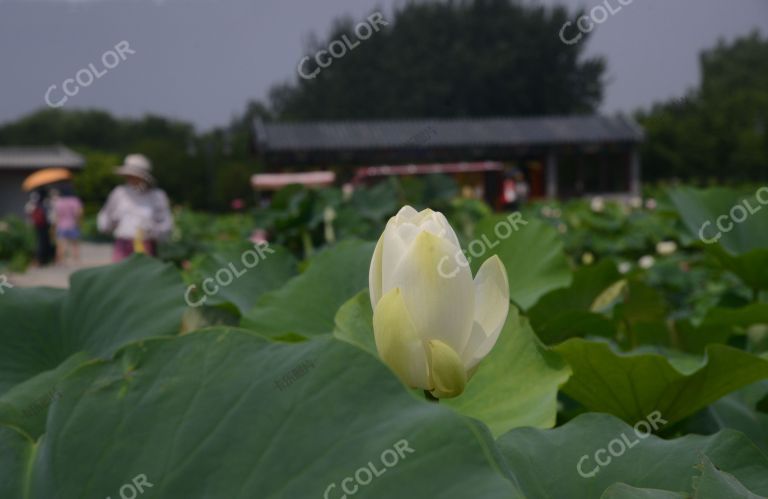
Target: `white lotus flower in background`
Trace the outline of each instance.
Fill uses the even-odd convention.
[[[371,263],[369,277],[370,298],[374,311],[373,321],[376,346],[381,359],[409,386],[429,391],[437,398],[450,398],[461,394],[478,364],[492,349],[506,320],[509,308],[509,289],[506,271],[498,256],[494,256],[485,261],[473,281],[467,260],[462,252],[456,235],[443,214],[429,209],[419,212],[406,205],[389,221],[377,244]]]
[[[638,260],[638,265],[643,269],[649,269],[655,264],[655,260],[653,256],[649,255],[645,255]]]
[[[591,199],[590,203],[590,207],[593,212],[598,212],[598,213],[603,211],[605,207],[605,202],[603,198],[599,196],[596,196]]]
[[[620,274],[624,274],[628,273],[631,269],[632,267],[630,262],[620,262],[618,266],[618,270]]]
[[[673,241],[662,241],[656,244],[656,250],[659,255],[665,256],[670,255],[676,252],[677,248],[677,244]]]
[[[350,183],[346,183],[342,185],[342,190],[343,200],[347,201],[351,199],[354,193],[354,188],[353,184]]]

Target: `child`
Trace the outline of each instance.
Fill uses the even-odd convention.
[[[83,212],[83,207],[81,201],[74,193],[71,186],[65,186],[60,189],[60,195],[53,201],[53,210],[56,223],[57,250],[56,259],[57,263],[63,264],[68,251],[74,262],[79,262],[79,244],[80,232],[79,227]]]

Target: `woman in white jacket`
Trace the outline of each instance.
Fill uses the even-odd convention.
[[[113,260],[118,262],[137,252],[157,256],[157,243],[169,236],[173,229],[173,220],[168,198],[165,192],[155,186],[155,180],[151,173],[151,162],[142,154],[131,154],[126,157],[123,165],[115,172],[125,178],[125,183],[117,187],[111,192],[105,205],[99,213],[97,222],[99,231],[113,234],[115,241]]]

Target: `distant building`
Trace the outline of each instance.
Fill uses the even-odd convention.
[[[83,157],[63,146],[53,146],[49,147],[0,147],[0,216],[14,214],[24,216],[24,206],[28,199],[28,194],[22,191],[22,184],[25,178],[39,169],[56,167],[69,169],[73,171],[82,169],[85,163]]]
[[[641,171],[638,148],[643,139],[643,131],[633,120],[621,116],[611,117],[591,115],[581,116],[474,119],[266,123],[258,119],[254,123],[254,149],[270,173],[308,170],[333,170],[342,181],[369,176],[371,172],[390,172],[394,175],[442,172],[453,175],[463,184],[481,188],[486,199],[492,202],[499,196],[505,172],[514,167],[524,173],[533,197],[565,198],[589,195],[631,195],[640,193]]]

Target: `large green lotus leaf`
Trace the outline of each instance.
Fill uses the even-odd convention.
[[[200,329],[216,326],[224,326],[237,327],[241,319],[241,314],[237,307],[231,302],[226,302],[211,306],[205,305],[197,307],[192,307],[185,310],[182,319],[180,334],[185,334]]]
[[[511,307],[505,326],[491,352],[480,364],[478,369],[470,380],[464,393],[457,398],[440,400],[442,404],[452,407],[462,414],[478,419],[487,425],[495,437],[515,427],[528,426],[547,428],[554,426],[557,412],[557,393],[559,388],[569,378],[570,370],[560,356],[547,349],[536,336],[526,319],[520,317],[516,307]],[[344,305],[337,314],[335,336],[366,350],[373,355],[378,356],[373,335],[371,307],[368,292],[364,291]]]
[[[29,462],[34,452],[34,444],[31,439],[13,428],[0,424],[0,497],[9,499],[26,498],[25,476]]]
[[[560,309],[590,310],[596,299],[613,284],[621,279],[621,275],[617,270],[615,264],[609,260],[604,260],[595,265],[580,267],[573,273],[573,281],[568,287],[555,290],[548,293],[528,312],[534,326],[546,320],[546,316],[556,312]]]
[[[69,291],[40,288],[15,288],[7,291],[0,303],[0,353],[0,396],[13,386],[44,372],[54,370],[66,359],[75,353],[83,351],[92,356],[109,356],[120,346],[137,338],[177,333],[185,307],[181,277],[171,266],[147,257],[138,256],[119,264],[85,270],[73,274]]]
[[[284,247],[272,246],[255,248],[252,244],[238,249],[228,249],[205,255],[196,272],[195,289],[190,302],[199,304],[202,299],[205,305],[215,305],[227,302],[233,303],[242,314],[251,309],[262,294],[280,288],[297,273],[297,261]],[[230,275],[234,277],[228,285],[215,284],[218,288],[214,295],[208,297],[201,291],[203,282],[207,279],[217,280],[217,273],[220,282],[225,283],[231,279]],[[209,283],[209,288],[213,285]]]
[[[262,295],[255,306],[245,314],[241,323],[245,327],[273,337],[296,335],[308,337],[333,333],[335,313],[349,299],[368,286],[368,272],[375,243],[347,240],[321,252],[310,261],[307,269],[300,275],[295,277],[280,289]]]
[[[711,327],[745,327],[757,324],[768,324],[768,304],[764,303],[756,303],[740,308],[726,308],[716,307],[708,311],[703,322],[705,324]]]
[[[727,430],[708,436],[689,435],[672,440],[664,440],[653,435],[641,439],[632,427],[609,415],[589,413],[579,416],[562,427],[546,430],[527,428],[515,429],[499,438],[497,443],[524,494],[529,498],[549,498],[588,499],[598,498],[612,485],[622,483],[636,488],[655,489],[677,493],[692,492],[692,478],[698,474],[694,467],[701,461],[701,455],[705,455],[720,469],[733,475],[745,486],[756,493],[768,493],[768,458],[740,433]],[[600,461],[608,464],[599,466],[595,458],[596,452]],[[656,499],[667,497],[663,495],[647,496]]]
[[[532,329],[527,319],[520,317],[516,308],[511,307],[506,323],[494,348],[482,362],[468,384],[464,393],[457,398],[445,400],[445,404],[453,407],[461,413],[482,420],[496,436],[516,427],[525,426],[545,428],[554,426],[557,412],[557,391],[569,378],[571,370],[561,357],[543,345]]]
[[[335,319],[335,325],[334,336],[342,340],[346,341],[363,349],[374,355],[378,356],[374,335],[373,326],[373,313],[369,291],[366,290],[359,293],[354,297],[345,303],[339,310]]]
[[[636,348],[642,345],[657,345],[670,346],[672,336],[666,324],[668,309],[667,302],[660,292],[654,288],[640,281],[630,280],[625,290],[623,302],[618,304],[614,310],[614,316],[617,322],[621,323],[623,327],[623,335],[621,343],[626,349]]]
[[[768,207],[761,205],[755,197],[755,192],[744,193],[726,188],[713,188],[704,190],[683,187],[668,191],[669,196],[679,213],[685,225],[694,237],[699,238],[703,225],[709,222],[703,233],[706,239],[713,239],[719,231],[716,227],[718,217],[729,216],[732,209],[746,200],[755,213],[748,215],[742,223],[733,223],[733,228],[726,232],[722,232],[717,242],[731,254],[742,255],[757,249],[768,249]],[[736,218],[741,218],[740,208]],[[727,227],[729,222],[723,222],[723,226]]]
[[[573,374],[563,391],[592,411],[610,413],[632,424],[644,418],[653,411],[660,411],[664,419],[672,423],[692,414],[729,393],[758,380],[768,378],[768,361],[737,349],[721,345],[711,345],[703,359],[680,354],[677,358],[670,358],[654,353],[617,353],[608,343],[578,339],[571,339],[553,348],[572,366]]]
[[[504,474],[493,443],[475,422],[437,404],[416,399],[406,391],[391,372],[365,352],[329,336],[299,343],[274,343],[246,331],[216,328],[177,337],[149,339],[126,347],[111,361],[98,361],[81,367],[65,379],[61,390],[68,394],[52,403],[47,429],[26,484],[31,487],[30,499],[116,497],[121,486],[142,474],[151,485],[141,498],[266,498],[342,497],[342,481],[357,474],[363,484],[358,491],[361,497],[522,498]],[[347,489],[355,485],[354,479],[346,482]],[[368,466],[372,473],[357,471]]]
[[[702,476],[694,479],[694,483],[695,493],[692,499],[722,499],[726,498],[751,499],[765,499],[765,497],[754,494],[741,484],[738,479],[729,473],[724,472],[716,468],[708,458],[704,455],[702,464],[700,466],[702,469]]]
[[[700,190],[689,188],[678,188],[669,193],[686,226],[695,237],[700,239],[702,228],[708,222],[703,234],[708,241],[719,236],[718,241],[711,243],[704,241],[707,251],[715,257],[723,267],[738,275],[752,289],[768,289],[768,207],[759,203],[754,192],[744,194],[731,189],[719,188]],[[731,210],[740,205],[735,213],[739,219],[746,214],[744,221],[737,223],[730,219]],[[716,224],[719,217],[727,217],[729,220],[721,219],[724,227],[733,227],[726,232],[719,231]],[[744,205],[745,200],[749,204],[751,215]]]
[[[675,347],[682,351],[698,354],[702,354],[708,345],[715,344],[725,344],[734,331],[734,327],[730,325],[715,325],[709,324],[705,321],[697,326],[693,324],[688,318],[675,322],[675,336],[676,342]]]
[[[11,387],[40,373],[56,368],[66,357],[60,345],[61,324],[61,312],[66,294],[63,290],[40,288],[27,289],[23,288],[14,288],[6,291],[0,300],[0,396]]]
[[[623,321],[628,323],[632,326],[639,324],[656,322],[666,320],[667,310],[667,306],[663,296],[654,288],[642,282],[634,280],[629,280],[626,292],[625,302],[618,305],[615,312]]]
[[[758,410],[758,404],[768,396],[768,380],[764,380],[741,389],[728,395],[713,403],[693,419],[692,426],[688,429],[694,432],[714,432],[726,428],[737,430],[745,434],[759,447],[768,454],[768,413]]]
[[[536,303],[541,296],[554,289],[568,286],[571,282],[571,272],[564,252],[562,240],[556,230],[548,224],[536,219],[523,220],[517,212],[510,215],[496,215],[485,218],[478,223],[474,240],[468,244],[466,253],[470,259],[473,275],[477,272],[483,262],[496,253],[505,265],[509,277],[510,297],[521,309],[526,310]]]
[[[703,353],[707,344],[718,343],[725,343],[730,336],[743,332],[745,328],[757,324],[768,324],[768,304],[757,303],[740,308],[727,308],[715,307],[709,310],[700,325],[694,325],[688,320],[677,321],[676,326],[678,347],[688,352]]]
[[[64,350],[68,355],[82,350],[94,356],[109,357],[121,346],[137,339],[165,335],[173,335],[179,332],[183,313],[187,306],[184,297],[185,289],[180,276],[173,266],[143,255],[137,255],[118,264],[79,271],[72,276],[62,315]]]
[[[539,338],[547,345],[553,345],[573,337],[593,337],[612,338],[616,333],[616,325],[614,321],[599,314],[587,311],[575,310],[566,310],[547,320],[540,333],[538,329],[535,329]]]
[[[687,494],[660,490],[659,489],[637,488],[621,483],[617,483],[607,488],[604,493],[600,496],[600,499],[688,499],[691,497]]]
[[[734,273],[740,278],[753,290],[768,289],[768,249],[756,249],[740,255],[733,255],[718,245],[713,245],[706,248],[708,252],[715,257],[722,267]]]
[[[0,424],[16,427],[32,437],[37,438],[44,432],[48,409],[53,400],[64,395],[58,385],[64,376],[89,359],[85,353],[79,352],[63,362],[55,369],[38,374],[29,379],[14,386],[0,397]]]
[[[606,290],[617,289],[614,285],[620,281],[621,276],[612,262],[604,260],[597,265],[579,268],[573,275],[573,281],[568,287],[551,291],[542,297],[528,312],[533,328],[541,339],[548,344],[554,344],[576,336],[609,336],[615,333],[615,326],[612,320],[592,311],[597,299],[605,295]]]

